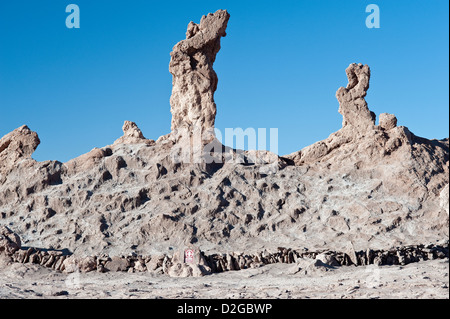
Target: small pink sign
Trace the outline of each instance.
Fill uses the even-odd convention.
[[[185,263],[193,263],[194,261],[194,250],[190,249],[186,250],[185,251]]]

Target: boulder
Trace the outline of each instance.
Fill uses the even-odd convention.
[[[123,272],[127,271],[130,266],[130,265],[129,261],[125,258],[117,257],[113,257],[105,264],[105,268],[107,271],[116,272]]]
[[[92,256],[88,256],[80,260],[79,265],[80,271],[84,273],[85,273],[97,270],[97,262],[96,258]]]
[[[74,256],[75,255],[68,256],[70,257],[65,258],[60,268],[60,270],[64,272],[65,273],[69,274],[81,271],[79,265],[80,259]]]
[[[0,254],[4,253],[7,255],[11,255],[13,254],[21,248],[21,240],[19,236],[6,226],[0,226]]]
[[[381,113],[379,119],[379,126],[385,130],[390,130],[396,127],[397,127],[397,119],[395,115],[387,113]]]
[[[315,259],[320,261],[324,264],[333,267],[340,266],[339,262],[336,259],[333,255],[332,253],[321,253],[317,255]]]

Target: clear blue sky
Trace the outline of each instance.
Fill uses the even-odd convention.
[[[216,98],[218,110],[216,125],[223,132],[225,128],[279,128],[279,155],[291,153],[324,138],[341,127],[342,120],[335,95],[336,89],[347,84],[345,70],[351,62],[368,64],[372,71],[371,85],[367,99],[370,108],[378,115],[384,112],[397,114],[399,125],[406,125],[417,135],[429,138],[444,138],[449,136],[449,6],[448,0],[412,1],[345,0],[341,1],[310,0],[306,1],[241,1],[61,0],[0,1],[0,137],[25,123],[40,136],[41,144],[34,155],[34,159],[66,161],[89,151],[93,148],[108,145],[122,135],[121,128],[124,120],[136,121],[147,138],[155,139],[170,132],[170,103],[172,77],[168,71],[171,48],[185,37],[186,27],[191,20],[198,23],[202,15],[226,8],[232,16],[215,65],[220,80]],[[366,5],[376,3],[381,10],[381,29],[366,29]],[[71,3],[79,5],[81,13],[81,29],[67,29],[65,7]]]

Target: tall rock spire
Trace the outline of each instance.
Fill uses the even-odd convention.
[[[190,131],[199,130],[203,131],[214,128],[216,112],[216,105],[214,101],[214,93],[217,88],[218,78],[213,68],[216,56],[220,49],[220,42],[221,38],[226,36],[226,31],[227,25],[230,15],[226,10],[219,10],[213,14],[212,13],[202,17],[200,24],[190,22],[187,29],[186,38],[175,45],[171,54],[171,58],[169,70],[173,76],[173,86],[172,95],[170,100],[172,116],[172,122],[171,126],[172,134],[176,136],[180,129],[187,129]]]
[[[341,87],[337,92],[336,95],[340,105],[339,112],[343,117],[343,128],[349,125],[358,131],[362,131],[371,128],[375,125],[375,114],[369,110],[365,97],[369,88],[370,75],[371,75],[369,66],[360,64],[353,63],[345,70],[348,78],[348,84],[346,88]]]

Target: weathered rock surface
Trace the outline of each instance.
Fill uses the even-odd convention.
[[[449,184],[447,184],[441,192],[440,195],[440,205],[443,211],[444,210],[449,216]]]
[[[319,178],[316,187],[323,188],[323,202],[320,210],[330,212],[319,214],[327,219],[327,224],[335,230],[344,234],[353,228],[352,222],[358,215],[360,220],[367,218],[367,224],[356,227],[364,231],[355,237],[366,237],[367,241],[373,240],[385,231],[368,234],[368,230],[373,227],[384,227],[387,234],[400,227],[404,237],[408,237],[414,233],[418,236],[428,237],[430,228],[443,230],[442,236],[447,237],[448,217],[444,216],[441,209],[436,204],[443,188],[447,185],[449,158],[449,140],[429,140],[415,136],[405,127],[397,127],[397,119],[394,115],[385,113],[380,115],[379,126],[375,125],[375,115],[369,110],[364,98],[369,87],[370,71],[368,66],[353,64],[346,70],[349,82],[347,88],[340,88],[337,93],[340,106],[339,111],[343,116],[343,128],[326,139],[285,157],[294,161],[297,166],[308,168],[308,176],[314,171]],[[420,229],[419,219],[426,225],[433,224],[428,230]]]
[[[25,125],[0,138],[0,173],[4,174],[9,169],[14,167],[19,161],[24,160],[30,159],[32,154],[36,149],[40,143],[37,133],[33,132]]]
[[[393,129],[397,127],[397,119],[394,114],[383,113],[381,115],[380,113],[379,124],[380,128],[381,128],[387,131]]]
[[[21,241],[19,236],[8,228],[9,227],[4,226],[0,226],[0,253],[12,254],[21,248]]]
[[[333,270],[338,266],[395,265],[406,265],[412,263],[437,259],[448,259],[449,255],[448,240],[440,244],[416,245],[397,247],[386,250],[374,250],[356,251],[351,243],[345,252],[338,252],[329,250],[317,251],[311,251],[307,249],[295,249],[279,247],[274,251],[266,250],[254,253],[231,252],[233,253],[207,255],[197,247],[180,245],[181,249],[170,255],[139,256],[135,254],[125,257],[103,255],[97,256],[79,256],[73,255],[69,252],[40,250],[32,247],[25,249],[20,249],[20,238],[9,229],[3,226],[0,241],[0,258],[5,262],[5,257],[11,261],[24,264],[31,263],[66,273],[111,272],[151,272],[157,274],[166,274],[171,277],[200,277],[214,273],[258,268],[264,265],[279,263],[295,264],[292,270],[293,274],[301,273],[305,275],[316,272]],[[187,248],[192,252],[189,261],[185,257],[185,252]]]
[[[346,88],[341,87],[337,92],[336,96],[340,104],[339,112],[343,117],[343,127],[350,126],[355,130],[360,131],[364,131],[375,125],[375,114],[369,110],[368,106],[365,100],[365,97],[369,88],[370,74],[370,69],[367,65],[357,64],[353,63],[345,70],[348,78],[348,84]]]
[[[24,126],[0,139],[0,223],[20,235],[24,246],[50,249],[46,254],[19,251],[18,259],[54,265],[56,269],[80,267],[79,256],[120,256],[132,253],[152,257],[148,260],[128,260],[126,267],[109,260],[97,260],[97,271],[107,271],[108,267],[168,272],[182,276],[194,274],[195,268],[172,262],[166,254],[190,243],[199,247],[209,256],[226,251],[251,251],[287,247],[305,247],[316,250],[346,251],[351,241],[354,251],[381,250],[386,251],[396,246],[429,244],[448,237],[448,211],[444,210],[449,181],[449,140],[426,140],[416,136],[405,127],[397,127],[394,116],[382,115],[378,126],[364,99],[369,86],[370,70],[368,66],[353,64],[347,69],[348,86],[338,90],[339,111],[343,116],[343,128],[326,139],[285,157],[279,157],[268,152],[244,152],[230,149],[216,143],[214,150],[193,150],[197,152],[221,159],[238,154],[243,154],[243,161],[196,162],[192,154],[180,160],[179,151],[191,148],[191,131],[196,128],[207,129],[213,127],[216,108],[213,97],[217,84],[217,77],[212,67],[229,18],[227,11],[219,11],[203,18],[199,25],[190,23],[187,38],[175,46],[169,68],[175,78],[171,104],[173,117],[171,138],[164,137],[155,142],[146,139],[135,123],[125,122],[124,136],[111,145],[96,149],[66,163],[54,161],[36,162],[30,156],[39,143],[38,135]],[[242,266],[257,267],[266,258],[276,260],[276,256],[261,256],[253,263],[244,256],[228,255],[208,264],[210,268],[233,270]],[[70,250],[77,258],[66,260],[63,250]],[[188,133],[185,141],[179,133],[186,128]],[[87,260],[85,268],[92,269],[92,260]]]
[[[147,140],[144,136],[142,132],[136,124],[136,123],[129,121],[125,121],[122,130],[123,128],[124,135],[118,139],[114,142],[114,145],[119,144],[145,144],[150,145],[154,144],[154,140]]]
[[[216,13],[203,16],[199,25],[191,21],[188,27],[185,39],[175,45],[171,54],[169,70],[173,77],[173,86],[172,95],[170,100],[172,116],[172,137],[176,138],[180,130],[185,134],[185,128],[189,133],[195,130],[206,131],[214,127],[216,112],[216,105],[214,101],[214,96],[218,83],[218,77],[212,66],[221,47],[220,42],[221,38],[226,36],[226,29],[230,15],[224,10],[218,10]]]

